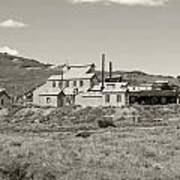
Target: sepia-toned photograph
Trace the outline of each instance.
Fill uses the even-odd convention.
[[[0,0],[0,180],[180,180],[180,0]]]

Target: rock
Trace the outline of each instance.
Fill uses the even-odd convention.
[[[156,169],[159,170],[163,169],[163,167],[160,163],[156,163],[152,166]]]

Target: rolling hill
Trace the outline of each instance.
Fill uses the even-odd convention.
[[[115,71],[113,72],[113,76],[117,77],[118,75],[119,77],[121,76],[123,81],[129,81],[127,82],[135,84],[146,83],[152,83],[158,80],[163,80],[171,82],[169,83],[171,84],[179,86],[180,84],[180,77],[176,77],[178,78],[172,76],[156,75],[150,74],[140,71],[122,71],[118,70],[120,71]],[[101,79],[101,72],[99,71],[95,72],[97,73],[99,79]],[[109,77],[109,73],[107,72],[105,72],[105,77]]]
[[[41,63],[39,61],[31,59],[20,57],[8,55],[9,54],[0,53],[0,87],[6,88],[10,95],[13,96],[18,96],[32,89],[38,85],[44,83],[50,75],[58,73],[58,71],[50,68],[52,66],[51,64],[47,64]]]

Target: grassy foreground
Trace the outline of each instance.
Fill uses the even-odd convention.
[[[19,129],[15,131],[1,131],[0,136],[0,179],[5,180],[115,180],[138,179],[159,180],[180,179],[180,129],[179,108],[174,108],[176,113],[169,110],[167,114],[167,108],[160,111],[156,108],[152,109],[141,109],[137,108],[139,114],[144,111],[145,116],[142,118],[154,118],[155,113],[155,109],[157,116],[163,117],[164,123],[159,126],[151,125],[141,122],[137,125],[126,125],[125,121],[127,113],[125,108],[122,118],[113,121],[118,127],[110,127],[103,129],[97,127],[95,130],[95,122],[92,129],[88,129],[91,135],[85,138],[77,137],[77,131],[51,131],[43,131],[42,133],[27,131],[22,131]],[[62,116],[67,118],[67,114],[62,115],[59,111],[59,117],[56,109],[47,116],[53,119],[53,115],[60,118]],[[88,116],[87,110],[78,111],[79,116],[76,116],[80,119]],[[20,121],[11,123],[15,126],[25,123]],[[90,114],[101,111],[91,109]],[[71,117],[75,121],[74,125],[78,123],[75,119]],[[116,110],[115,114],[121,114]],[[44,124],[38,122],[38,126]],[[73,116],[77,115],[75,110]],[[124,121],[124,123],[120,123],[117,121]],[[21,118],[19,117],[16,112],[16,117]],[[4,125],[5,121],[0,123]],[[90,123],[93,119],[91,116]],[[28,119],[28,115],[24,116]],[[82,121],[78,122],[82,125]],[[62,122],[59,126],[63,126]],[[102,114],[100,112],[98,116]]]

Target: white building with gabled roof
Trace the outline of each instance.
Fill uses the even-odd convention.
[[[54,88],[58,88],[63,89],[67,88],[78,89],[79,92],[83,92],[88,90],[88,89],[93,87],[94,85],[98,83],[99,79],[98,81],[96,74],[95,73],[95,69],[94,64],[90,64],[92,65],[79,65],[75,66],[75,65],[66,67],[61,75],[54,75],[49,78],[47,82],[48,84],[49,82],[49,87],[51,86]]]
[[[90,64],[86,65],[71,65],[73,66],[68,65],[63,68],[63,73],[59,75],[54,75],[48,78],[47,82],[42,86],[36,89],[33,94],[33,100],[34,104],[41,105],[53,106],[58,107],[58,106],[63,104],[64,105],[74,104],[75,102],[75,97],[77,94],[86,92],[90,89],[95,85],[99,83],[99,81],[96,75],[95,70],[95,65],[93,64]],[[58,97],[61,92],[65,95],[66,99],[63,103],[59,103]],[[56,92],[56,98],[54,98],[53,92]],[[56,99],[56,104],[54,99]],[[51,103],[51,99],[53,99],[52,101]]]
[[[80,94],[79,93],[76,97],[76,104],[84,107],[91,106],[110,106],[119,107],[124,106],[128,104],[127,93],[127,89],[128,83],[126,82],[106,82],[104,83],[104,87],[102,90],[102,83],[93,87],[90,91]]]

